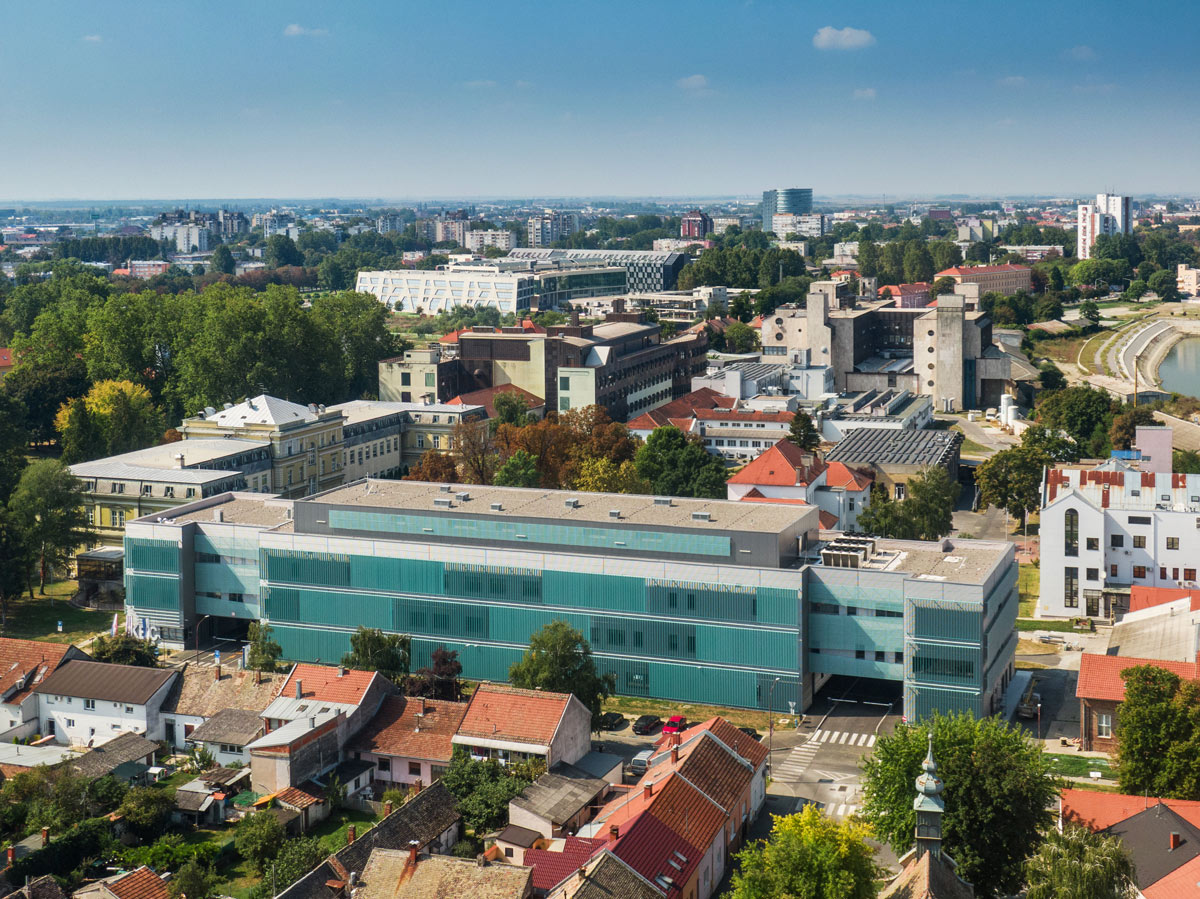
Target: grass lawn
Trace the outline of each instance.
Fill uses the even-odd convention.
[[[1040,587],[1040,568],[1030,563],[1024,563],[1019,566],[1019,577],[1018,581],[1019,595],[1019,616],[1025,618],[1031,618],[1034,614]]]
[[[179,770],[154,784],[155,788],[163,790],[173,796],[180,786],[195,779],[197,775],[183,770]]]
[[[1022,660],[1016,660],[1014,664],[1015,669],[1020,670],[1042,670],[1051,667],[1042,663]]]
[[[113,613],[82,610],[69,605],[67,601],[77,590],[75,581],[61,581],[47,586],[47,596],[40,596],[35,586],[35,598],[30,600],[27,592],[21,599],[10,601],[8,611],[8,625],[4,632],[4,636],[60,643],[80,643],[100,633],[107,632],[111,626]],[[58,634],[57,623],[62,620],[63,632]]]
[[[1089,777],[1091,771],[1100,771],[1105,778],[1111,778],[1116,775],[1108,759],[1065,754],[1047,754],[1047,758],[1051,761],[1052,769],[1056,774],[1073,777]]]
[[[1051,644],[1046,644],[1039,641],[1026,639],[1021,638],[1018,642],[1016,653],[1019,655],[1051,655],[1059,653],[1060,649]]]
[[[644,714],[655,714],[664,720],[673,715],[684,715],[689,722],[701,722],[719,715],[738,727],[747,726],[765,732],[768,725],[767,711],[680,703],[627,696],[612,696],[603,705],[604,711],[616,711],[633,720]],[[777,718],[787,714],[787,704],[780,698],[776,698],[774,714]]]
[[[368,828],[379,820],[373,813],[343,808],[337,810],[324,821],[309,830],[307,835],[317,837],[326,853],[331,854],[347,844],[347,829],[350,824],[356,824],[357,836],[362,836]]]
[[[238,899],[247,899],[252,888],[258,884],[261,879],[251,862],[242,858],[232,846],[236,829],[235,824],[222,828],[199,828],[184,835],[185,844],[210,843],[218,848],[222,853],[218,858],[215,866],[218,874],[225,882],[221,890],[222,894],[229,894]]]
[[[1120,789],[1118,785],[1099,782],[1085,781],[1072,781],[1067,784],[1067,788],[1085,790],[1096,792],[1120,793]]]
[[[963,430],[960,426],[954,425],[951,429],[964,434],[964,438],[960,450],[961,455],[982,458],[987,458],[994,454],[995,450],[973,441],[966,436]]]
[[[1019,618],[1016,623],[1018,631],[1044,631],[1068,633],[1074,633],[1077,631],[1069,620]]]

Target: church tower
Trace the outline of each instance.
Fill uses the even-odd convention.
[[[930,732],[928,752],[922,766],[923,770],[915,782],[917,797],[914,802],[914,808],[916,812],[916,851],[918,859],[927,852],[936,857],[941,857],[942,829],[942,819],[944,812],[944,802],[941,797],[944,784],[937,776],[937,766],[934,760],[932,749],[933,736]]]

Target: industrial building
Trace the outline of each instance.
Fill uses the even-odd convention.
[[[215,633],[243,637],[249,621],[265,621],[288,659],[329,662],[350,651],[350,637],[359,625],[411,635],[413,664],[424,664],[439,645],[458,652],[465,678],[504,680],[536,631],[553,620],[565,620],[589,639],[599,671],[615,675],[618,694],[744,707],[805,710],[830,676],[843,675],[902,683],[909,719],[941,710],[987,715],[997,709],[1013,671],[1018,576],[1012,544],[976,540],[924,542],[844,538],[820,544],[817,506],[391,481],[365,480],[292,502],[259,494],[223,494],[129,523],[126,536],[126,611],[132,630],[180,648],[206,617]]]

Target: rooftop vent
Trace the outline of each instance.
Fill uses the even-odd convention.
[[[842,536],[825,546],[821,551],[822,564],[832,567],[857,568],[864,567],[868,561],[875,556],[877,549],[876,542],[873,538]]]
[[[223,410],[227,410],[232,408],[232,404],[226,401],[223,405]]]
[[[452,492],[452,485],[446,484],[439,487],[440,492],[447,493]]]
[[[503,510],[503,504],[499,502],[494,502],[496,503],[491,503],[490,507],[492,511],[498,512]]]
[[[711,513],[706,511],[700,511],[698,512],[693,512],[691,517],[693,521],[711,521]]]
[[[673,504],[671,497],[654,497],[654,504],[660,506],[672,506]]]
[[[578,508],[580,505],[580,500],[572,498],[564,501],[565,508]],[[1198,527],[1200,527],[1200,523],[1198,523]],[[1200,522],[1200,519],[1197,520]]]
[[[453,508],[453,500],[449,497],[438,497],[434,499],[434,505],[443,508]]]
[[[464,491],[456,493],[457,499],[461,502],[465,502],[470,500],[470,493]]]
[[[620,510],[613,509],[615,510],[609,510],[609,517],[613,519],[621,519],[621,514]]]

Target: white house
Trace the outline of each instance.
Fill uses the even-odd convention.
[[[398,784],[407,786],[417,782],[427,786],[437,780],[451,761],[453,748],[452,739],[462,722],[468,707],[467,703],[429,700],[422,697],[389,696],[385,698],[374,718],[349,745],[352,757],[374,763],[373,779],[387,786]]]
[[[32,690],[51,673],[66,662],[75,659],[88,659],[87,654],[72,645],[0,637],[0,743],[31,736],[38,731],[38,700]]]
[[[452,743],[465,746],[474,758],[496,758],[502,763],[520,760],[533,756],[546,758],[547,769],[559,762],[574,763],[590,752],[591,713],[575,695],[519,689],[502,684],[483,682],[476,689]]]
[[[1138,470],[1116,459],[1094,467],[1058,466],[1043,473],[1039,613],[1045,616],[1108,618],[1127,609],[1131,587],[1195,588],[1200,582],[1200,475]]]
[[[176,670],[139,667],[71,659],[47,677],[32,691],[38,696],[40,732],[46,736],[54,736],[58,743],[76,746],[99,746],[126,732],[140,734],[153,741],[163,740],[164,730],[161,710],[179,674]]]

